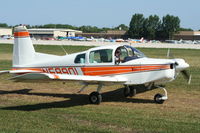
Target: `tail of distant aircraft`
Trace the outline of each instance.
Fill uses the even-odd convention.
[[[129,42],[131,43],[142,43],[144,40],[143,36],[141,39],[134,39]]]
[[[143,36],[140,40],[140,42],[143,42],[144,40]]]
[[[25,26],[17,26],[19,27],[15,27],[14,32],[14,37],[15,37],[14,41],[13,56],[13,67],[19,67],[26,64],[31,62],[34,61],[35,54],[35,50],[33,46],[32,42],[30,38],[29,32],[27,30]]]

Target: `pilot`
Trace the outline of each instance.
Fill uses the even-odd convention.
[[[115,52],[115,64],[119,64],[121,60],[120,59],[121,52],[120,49],[117,49]]]

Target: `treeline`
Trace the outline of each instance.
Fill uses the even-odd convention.
[[[124,25],[125,24],[120,24],[119,26],[112,28],[105,27],[101,28],[99,28],[95,26],[81,26],[79,27],[66,24],[47,24],[43,25],[38,25],[32,26],[28,25],[28,28],[56,28],[60,29],[58,28],[65,29],[71,29],[78,30],[82,31],[86,33],[100,33],[105,32],[109,30],[115,30],[119,29],[128,31],[127,30],[129,29],[128,26]]]
[[[179,17],[171,15],[167,15],[160,19],[159,16],[155,15],[150,15],[149,17],[145,18],[143,14],[134,14],[132,17],[129,27],[128,33],[129,37],[134,38],[139,38],[143,37],[147,39],[168,39],[172,38],[173,34],[178,32],[180,29],[180,21]]]
[[[123,30],[127,31],[127,36],[130,38],[139,38],[144,37],[145,39],[149,39],[153,40],[154,39],[158,40],[165,39],[171,39],[173,35],[179,31],[192,31],[192,29],[181,28],[180,25],[180,20],[178,16],[168,15],[161,17],[163,18],[159,18],[159,16],[155,15],[150,15],[149,17],[145,18],[143,14],[134,14],[130,22],[129,26],[127,26],[124,24],[120,24],[119,26],[111,28],[106,27],[100,28],[99,28],[95,26],[79,26],[81,27],[74,26],[67,24],[55,24],[35,25],[26,25],[28,29],[29,28],[55,28],[60,29],[58,28],[67,29],[71,29],[78,30],[82,31],[86,33],[103,33],[109,30]],[[0,23],[0,27],[12,27],[14,26],[9,26],[5,23]]]
[[[46,24],[44,25],[26,25],[26,26],[28,29],[33,28],[50,28],[65,29],[69,29],[78,30],[82,31],[86,33],[100,33],[105,32],[109,30],[123,30],[128,31],[129,27],[124,24],[120,24],[119,26],[112,28],[105,27],[101,28],[99,28],[95,26],[79,26],[81,27],[74,26],[67,24]],[[10,28],[14,26],[9,26],[5,23],[0,23],[0,27]]]

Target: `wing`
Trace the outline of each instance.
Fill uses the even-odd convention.
[[[9,73],[11,71],[7,70],[3,70],[5,71],[0,71],[0,75]]]
[[[41,71],[26,70],[22,70],[24,69],[20,70],[8,70],[0,71],[0,75],[3,74],[9,74],[7,73],[13,74],[17,74],[30,73],[37,73]]]
[[[20,75],[10,78],[13,80],[51,80],[68,81],[81,81],[89,83],[121,83],[121,84],[126,82],[127,80],[126,78],[120,77],[103,76],[92,76],[76,75],[70,75],[56,74],[40,73],[29,73],[21,75]]]

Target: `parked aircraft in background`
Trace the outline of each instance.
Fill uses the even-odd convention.
[[[99,104],[102,100],[102,96],[100,92],[103,86],[107,85],[120,84],[124,84],[124,96],[128,97],[134,96],[140,88],[136,89],[137,86],[144,85],[146,90],[150,90],[152,88],[159,88],[161,84],[172,81],[177,77],[178,73],[182,73],[188,80],[190,80],[190,76],[185,69],[190,66],[182,59],[162,59],[150,58],[146,57],[143,53],[136,49],[128,45],[114,45],[104,46],[92,48],[86,51],[71,54],[63,56],[59,56],[35,52],[33,45],[30,38],[29,33],[25,26],[19,26],[14,29],[14,38],[15,36],[13,54],[12,70],[0,71],[0,74],[8,73],[13,75],[12,80],[24,82],[25,81],[41,81],[45,80],[68,81],[77,81],[83,83],[84,85],[79,92],[83,91],[88,85],[92,85],[94,84],[98,85],[95,91],[89,95],[89,99],[90,103],[95,104]],[[164,95],[160,94],[157,94],[153,97],[156,103],[162,103],[168,99],[167,92],[165,88],[161,87],[164,91]]]
[[[85,41],[87,39],[84,37],[58,37],[58,40],[64,40],[65,39],[70,40],[81,41]]]
[[[129,42],[132,43],[143,43],[144,42],[144,38],[143,37],[140,39],[130,39]]]

